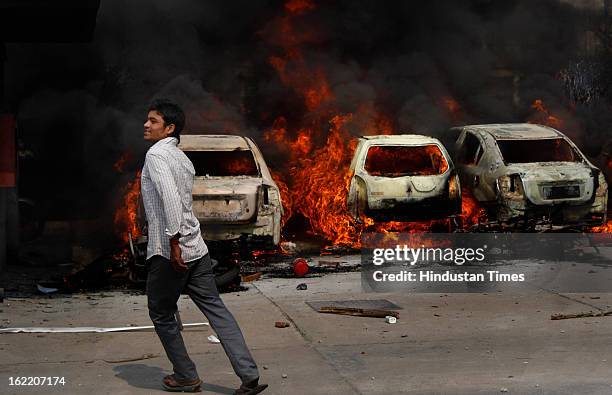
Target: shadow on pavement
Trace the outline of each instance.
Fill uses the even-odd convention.
[[[115,372],[115,376],[124,380],[131,386],[140,388],[149,389],[162,390],[161,382],[168,373],[162,368],[155,366],[150,366],[143,364],[126,364],[113,367],[113,371]]]
[[[157,390],[163,391],[161,383],[163,379],[168,373],[162,368],[155,366],[150,366],[143,364],[124,364],[126,365],[115,366],[113,369],[115,376],[124,380],[131,386],[139,388]],[[234,389],[208,383],[204,383],[201,390],[222,394],[233,394]]]

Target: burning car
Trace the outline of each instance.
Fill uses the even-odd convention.
[[[350,168],[352,173],[347,204],[352,216],[359,221],[365,215],[375,219],[403,221],[443,218],[461,212],[461,191],[459,179],[450,156],[440,141],[434,138],[420,135],[380,135],[360,137]]]
[[[450,129],[459,134],[455,147],[455,159],[462,183],[471,190],[475,198],[487,209],[489,216],[503,223],[542,225],[583,226],[600,225],[606,221],[608,188],[604,175],[585,157],[572,141],[559,131],[550,127],[533,124],[490,124],[486,125],[471,125]]]
[[[273,247],[280,242],[282,207],[279,189],[274,181],[259,149],[251,138],[233,135],[182,135],[179,146],[193,163],[196,172],[193,189],[193,210],[202,225],[201,229],[203,238],[207,241],[218,241],[239,240],[263,247]]]

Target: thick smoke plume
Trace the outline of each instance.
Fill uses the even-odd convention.
[[[334,115],[343,116],[343,130],[351,136],[380,132],[428,134],[441,137],[450,126],[472,123],[540,121],[542,114],[533,105],[538,98],[560,122],[560,127],[594,158],[610,137],[610,100],[603,94],[583,99],[582,86],[608,83],[581,63],[600,64],[607,50],[595,32],[602,25],[603,10],[576,7],[572,2],[519,0],[493,1],[489,0],[409,2],[338,1],[332,2],[299,0],[258,2],[184,1],[107,1],[101,3],[93,42],[85,44],[7,44],[7,95],[18,116],[23,147],[32,152],[31,167],[22,170],[23,190],[46,204],[48,216],[110,218],[120,198],[118,191],[140,166],[147,146],[141,141],[142,123],[148,103],[155,97],[169,97],[180,103],[187,112],[187,130],[194,133],[224,132],[250,135],[260,143],[272,169],[281,169],[291,151],[263,137],[283,122],[287,141],[297,142],[304,126],[318,129],[311,137],[309,153],[324,146]],[[127,151],[132,152],[120,175],[112,165]]]

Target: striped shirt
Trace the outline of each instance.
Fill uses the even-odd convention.
[[[170,238],[180,232],[179,242],[182,258],[186,263],[201,258],[209,252],[200,232],[200,223],[193,213],[192,204],[192,191],[195,172],[193,165],[187,157],[177,146],[178,140],[172,136],[156,142],[147,152],[141,176],[141,191],[148,224],[148,234],[147,259],[158,254],[170,260]]]

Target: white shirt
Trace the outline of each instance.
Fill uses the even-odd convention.
[[[180,232],[179,242],[182,258],[186,263],[201,258],[209,252],[200,232],[200,223],[193,213],[192,204],[192,191],[195,172],[193,165],[187,157],[177,146],[178,140],[172,136],[156,142],[147,152],[141,176],[141,191],[148,224],[148,234],[147,259],[158,254],[170,260],[170,238]]]

